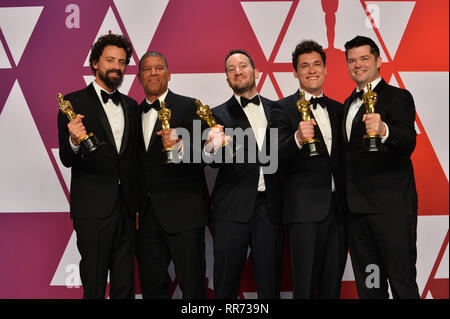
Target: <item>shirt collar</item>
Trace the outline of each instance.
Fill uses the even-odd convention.
[[[114,91],[110,93],[108,92],[103,88],[94,80],[92,83],[97,94],[99,99],[100,100],[102,104],[104,104],[103,101],[101,94],[101,91],[104,91],[108,93],[109,94],[111,94],[115,92],[117,90],[114,90]]]
[[[241,101],[241,96],[234,94],[234,96],[238,102],[240,106],[242,106]],[[251,99],[258,95],[258,94],[255,95],[250,98]]]
[[[381,76],[378,77],[378,78],[371,82],[370,81],[371,87],[371,89],[374,90],[374,88],[379,84],[377,83],[381,82]],[[367,84],[363,89],[366,94],[367,91]],[[356,92],[359,92],[360,91],[358,87],[356,88]]]
[[[313,96],[313,95],[301,89],[299,89],[305,93],[305,99],[309,101],[312,97],[319,98],[319,97],[323,97],[323,91],[317,96]]]
[[[168,88],[159,98],[158,96],[158,101],[159,99],[160,103],[165,100],[166,97],[168,93]],[[146,99],[147,103],[152,104],[147,98]]]

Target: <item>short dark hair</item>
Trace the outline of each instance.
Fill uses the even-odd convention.
[[[107,35],[100,36],[94,44],[92,45],[89,59],[89,63],[92,70],[95,74],[96,70],[93,66],[93,62],[98,62],[100,57],[102,54],[105,47],[110,45],[125,49],[126,55],[126,65],[128,65],[133,52],[132,46],[129,40],[125,36],[116,34],[105,34]]]
[[[167,68],[168,70],[168,65],[167,60],[164,55],[159,52],[155,51],[148,51],[142,56],[139,62],[139,72],[141,71],[142,61],[146,58],[151,56],[152,57],[161,57],[164,61],[165,65]]]
[[[255,69],[255,65],[254,62],[249,53],[244,50],[240,49],[233,49],[228,52],[225,57],[225,71],[227,74],[226,63],[228,59],[228,58],[234,54],[242,54],[246,56],[248,58],[253,69]]]
[[[297,67],[298,59],[301,54],[315,52],[319,53],[322,59],[324,66],[326,65],[326,55],[324,51],[323,52],[323,47],[315,41],[311,40],[303,40],[299,43],[298,43],[294,50],[292,54],[292,61],[294,69],[295,70],[297,70]]]
[[[346,58],[348,58],[348,51],[353,48],[360,47],[365,45],[369,45],[370,47],[370,52],[374,55],[376,60],[380,55],[380,51],[379,48],[375,42],[370,38],[363,36],[356,36],[356,37],[349,41],[345,43],[345,50]]]

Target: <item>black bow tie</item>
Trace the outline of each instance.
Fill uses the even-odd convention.
[[[109,99],[111,99],[113,103],[117,106],[119,105],[120,101],[120,95],[117,89],[114,93],[110,94],[103,90],[101,90],[101,94],[103,102],[104,103],[106,104],[107,103]]]
[[[364,91],[365,90],[362,90],[358,92],[356,92],[356,88],[352,93],[350,97],[349,105],[353,103],[356,99],[360,99],[361,100],[363,99]]]
[[[151,104],[150,104],[146,101],[148,100],[144,100],[143,107],[143,112],[146,113],[152,108],[153,108],[157,111],[159,111],[161,108],[159,99],[157,99]]]
[[[324,97],[323,96],[318,98],[311,97],[311,99],[309,101],[314,109],[316,109],[318,104],[323,108],[327,107],[326,106]]]
[[[258,105],[260,104],[260,100],[258,94],[251,99],[250,100],[242,96],[240,98],[242,107],[246,107],[249,103],[255,103],[253,104]]]

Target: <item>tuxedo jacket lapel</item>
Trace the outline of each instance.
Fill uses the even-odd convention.
[[[172,90],[168,90],[168,92],[164,100],[166,103],[166,108],[170,109],[172,111],[170,123],[172,128],[173,119],[175,115],[174,112],[174,108],[176,108],[175,103],[175,95],[170,91]],[[153,129],[147,150],[147,154],[151,148],[156,140],[159,136],[156,133],[162,129],[162,125],[159,119],[157,118]],[[144,100],[143,104],[146,101]]]
[[[89,90],[89,94],[93,100],[94,101],[96,101],[92,104],[95,106],[99,119],[102,124],[107,136],[109,141],[113,147],[116,151],[118,154],[117,148],[111,128],[106,114],[100,101],[93,85],[91,84],[90,83]]]
[[[121,156],[124,152],[127,146],[130,133],[130,126],[131,116],[130,112],[129,105],[125,103],[125,101],[121,96],[121,103],[123,111],[124,117],[124,128],[120,152],[119,151],[119,156]]]
[[[338,136],[339,132],[339,125],[341,124],[337,116],[337,111],[335,104],[331,103],[327,97],[325,97],[325,98],[327,105],[327,110],[330,122],[331,127],[332,141],[331,153],[330,156],[333,156],[335,152],[336,147],[338,143],[338,138],[339,140],[340,136]]]

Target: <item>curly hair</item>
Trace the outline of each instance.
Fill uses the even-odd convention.
[[[292,54],[292,61],[294,69],[295,70],[297,70],[297,67],[298,59],[301,54],[315,52],[319,53],[322,59],[324,66],[326,65],[326,55],[324,51],[323,52],[323,47],[315,41],[311,40],[303,40],[298,44]]]
[[[116,34],[105,34],[107,35],[100,36],[96,42],[92,45],[89,59],[89,63],[92,70],[95,75],[96,70],[93,66],[93,63],[98,62],[100,57],[102,54],[105,47],[110,45],[125,49],[126,55],[126,65],[128,65],[133,51],[132,46],[129,40],[125,36]]]

